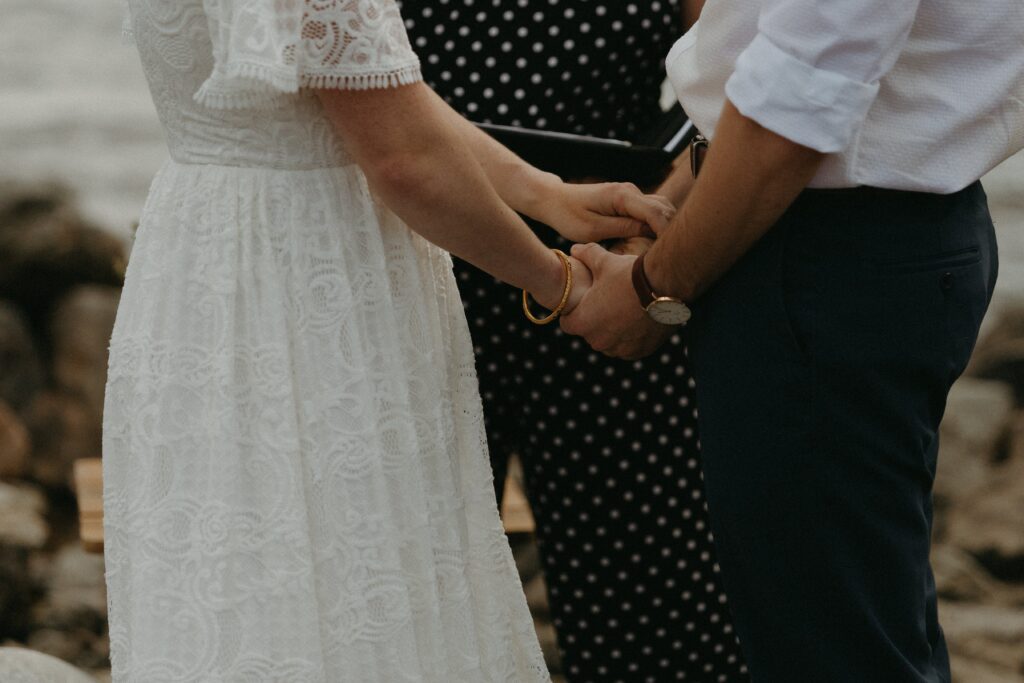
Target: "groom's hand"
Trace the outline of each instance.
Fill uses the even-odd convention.
[[[654,245],[654,239],[647,237],[633,237],[619,240],[617,240],[608,246],[608,250],[614,254],[625,255],[639,256],[647,252]]]
[[[568,315],[561,318],[561,327],[567,333],[581,336],[597,351],[609,356],[632,360],[644,357],[652,353],[668,340],[673,331],[672,327],[659,324],[650,319],[643,309],[632,285],[631,272],[635,256],[614,254],[595,244],[573,246],[572,254],[591,270],[593,283],[578,306]]]

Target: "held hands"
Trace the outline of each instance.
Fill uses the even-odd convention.
[[[612,238],[626,238],[655,235],[667,226],[675,214],[675,208],[669,200],[657,195],[645,195],[636,186],[629,183],[606,183],[582,184],[564,183],[559,180],[550,185],[539,202],[534,217],[550,226],[570,241],[582,243],[595,242]]]
[[[560,257],[556,257],[558,264],[547,284],[535,292],[531,292],[533,299],[547,311],[537,311],[537,315],[546,315],[548,311],[556,310],[565,292],[567,284],[564,264]],[[572,270],[572,281],[568,299],[561,311],[562,316],[566,315],[578,306],[591,286],[592,282],[592,276],[589,269],[579,260],[570,256],[568,260]]]
[[[609,356],[632,360],[650,355],[669,339],[675,327],[659,324],[651,319],[642,308],[632,285],[631,270],[637,256],[612,253],[593,243],[574,245],[572,255],[591,271],[593,280],[582,296],[579,304],[561,317],[561,327],[566,333],[581,336],[596,350]]]
[[[572,184],[559,182],[547,189],[534,217],[555,228],[564,238],[580,243],[572,248],[573,287],[569,299],[560,316],[561,326],[566,333],[581,336],[596,350],[610,356],[633,360],[647,356],[661,346],[672,334],[673,328],[652,321],[641,306],[632,284],[631,273],[633,262],[653,244],[652,237],[668,226],[675,213],[675,207],[669,200],[657,195],[644,195],[635,185],[625,183]],[[536,300],[551,311],[560,301],[563,289],[553,285]],[[593,242],[611,238],[621,238],[608,251]],[[559,282],[565,284],[564,265]]]

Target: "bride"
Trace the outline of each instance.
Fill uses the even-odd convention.
[[[144,207],[112,339],[104,428],[106,554],[113,678],[119,682],[525,682],[549,680],[494,503],[469,336],[446,249],[533,295],[540,306],[567,313],[581,298],[590,276],[580,263],[546,249],[515,213],[529,214],[577,242],[633,234],[663,225],[672,206],[624,185],[572,186],[530,167],[457,116],[420,82],[419,67],[393,0],[130,0],[130,23],[171,152]]]

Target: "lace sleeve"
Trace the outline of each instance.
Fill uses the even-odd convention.
[[[211,75],[196,93],[196,101],[214,108],[245,108],[269,104],[284,94],[297,92],[300,87],[354,89],[388,88],[421,80],[419,60],[411,48],[396,0],[203,0],[209,23],[215,64]]]

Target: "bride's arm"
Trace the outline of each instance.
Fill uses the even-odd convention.
[[[435,102],[433,93],[423,84],[376,90],[317,90],[328,116],[381,199],[414,230],[434,243],[512,285],[529,290],[543,307],[554,308],[561,298],[565,279],[562,261],[544,245],[496,192],[461,134]],[[575,287],[569,309],[579,300],[589,281],[589,272],[574,260],[574,276],[582,286]]]
[[[593,242],[616,237],[631,237],[659,231],[669,223],[675,210],[671,202],[659,197],[646,196],[634,185],[627,183],[576,184],[563,182],[558,176],[533,167],[453,110],[432,90],[430,95],[437,110],[465,140],[503,201],[517,211],[552,227],[565,237],[575,242]]]

